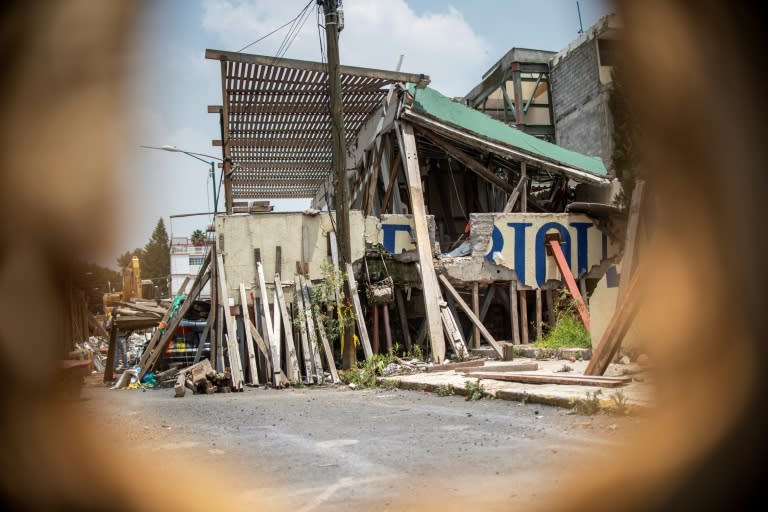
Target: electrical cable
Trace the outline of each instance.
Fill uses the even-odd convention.
[[[312,4],[313,0],[310,0],[298,15],[281,26],[277,28],[265,35],[243,47],[237,52],[242,52],[246,49],[279,31],[297,20],[309,7]]]

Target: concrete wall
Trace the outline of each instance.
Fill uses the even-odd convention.
[[[523,213],[495,214],[471,214],[472,229],[470,234],[472,243],[472,258],[483,258],[498,265],[514,270],[520,283],[533,288],[541,287],[551,280],[560,281],[561,277],[553,258],[546,255],[545,234],[560,232],[562,248],[574,276],[579,277],[601,263],[604,259],[615,256],[618,251],[618,246],[612,243],[595,225],[589,217],[579,214],[541,214]]]
[[[273,283],[275,273],[279,272],[283,283],[293,283],[297,261],[309,263],[310,278],[314,280],[323,278],[322,266],[324,262],[330,262],[328,235],[334,228],[327,211],[311,216],[299,212],[291,213],[263,213],[251,215],[218,215],[215,220],[217,236],[223,234],[223,246],[221,250],[224,257],[226,278],[231,296],[239,293],[239,283],[243,282],[248,290],[254,291],[255,296],[259,296],[257,286],[254,248],[259,248],[266,282]],[[380,218],[370,216],[365,218],[360,211],[352,210],[350,214],[351,244],[352,259],[356,260],[363,257],[365,244],[381,244],[391,252],[399,253],[416,249],[413,233],[413,224],[411,215],[385,215]],[[281,267],[276,269],[276,246],[281,246]],[[431,215],[428,219],[434,224]]]
[[[600,66],[597,40],[601,30],[595,30],[578,39],[551,61],[551,85],[557,144],[584,154],[601,157],[606,165],[610,168],[612,147],[612,118],[608,106],[608,93],[610,86],[610,67]]]

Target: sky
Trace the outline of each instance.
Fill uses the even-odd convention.
[[[172,215],[212,211],[213,205],[209,166],[184,154],[145,149],[139,145],[171,145],[188,151],[221,156],[220,149],[212,147],[211,140],[220,138],[217,114],[207,114],[207,105],[222,104],[219,62],[204,59],[205,48],[237,51],[294,18],[307,4],[308,0],[165,0],[147,3],[133,34],[133,52],[129,57],[129,75],[127,80],[129,137],[121,154],[117,185],[123,200],[118,212],[116,246],[102,263],[114,267],[117,254],[146,244],[159,218],[163,217],[170,235],[187,237],[196,229],[205,229],[210,217],[168,218]],[[400,55],[404,55],[401,71],[430,75],[432,87],[449,96],[462,96],[481,80],[482,75],[512,47],[559,51],[577,36],[580,24],[575,0],[348,0],[343,2],[345,26],[340,35],[340,58],[341,64],[394,70]],[[289,58],[317,61],[321,58],[315,0],[311,0],[311,14],[284,55]],[[584,30],[613,10],[609,0],[579,0]],[[247,53],[274,55],[286,36],[287,28],[246,49]],[[276,212],[302,210],[308,206],[308,200],[273,200]],[[223,196],[218,207],[223,209]]]

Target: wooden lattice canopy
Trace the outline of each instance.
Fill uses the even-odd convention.
[[[319,62],[303,61],[206,49],[206,58],[221,61],[222,106],[209,106],[209,113],[220,113],[222,122],[222,140],[213,141],[214,145],[222,147],[225,171],[232,171],[226,187],[227,205],[234,200],[245,200],[313,197],[332,169],[331,134],[327,65]],[[355,67],[340,66],[344,118],[344,130],[347,144],[353,141],[361,125],[379,106],[390,85],[395,82],[425,85],[430,82],[428,76]]]

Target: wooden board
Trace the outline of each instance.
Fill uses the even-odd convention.
[[[474,361],[468,361],[455,363],[451,363],[436,365],[427,368],[427,372],[448,371],[465,368],[482,367],[486,364],[484,360],[476,360]]]
[[[503,357],[503,349],[500,345],[487,330],[480,320],[475,315],[471,308],[466,303],[444,275],[439,276],[440,281],[469,318],[471,322],[477,326],[483,336],[500,356]]]
[[[410,352],[412,347],[412,343],[405,306],[405,301],[402,290],[398,288],[395,288],[395,294],[396,304],[401,325],[402,333],[406,351]]]
[[[296,276],[301,285],[301,290],[304,307],[304,311],[306,318],[306,322],[310,345],[311,356],[315,379],[318,384],[322,384],[324,381],[323,367],[319,352],[316,327],[314,322],[311,299],[309,295],[307,287],[303,280],[302,276]]]
[[[441,363],[445,358],[446,349],[439,304],[442,300],[442,295],[438,284],[433,262],[433,250],[429,236],[423,192],[415,137],[412,125],[408,123],[398,123],[400,127],[397,131],[408,185],[420,266],[425,306],[432,357],[436,362]]]
[[[574,299],[578,313],[587,331],[591,332],[591,325],[589,311],[583,299],[580,291],[576,283],[559,242],[556,240],[550,240],[549,245],[558,267],[569,291]],[[540,314],[540,299],[537,303],[537,313]]]
[[[297,309],[296,314],[299,324],[300,335],[302,348],[302,354],[304,362],[305,376],[305,382],[308,384],[312,383],[312,377],[313,373],[311,351],[310,351],[306,318],[303,296],[299,279],[299,274],[296,274],[294,282]]]
[[[256,355],[254,345],[254,341],[250,331],[247,327],[251,321],[248,306],[245,285],[241,282],[239,286],[239,290],[242,313],[245,329],[245,346],[248,359],[248,373],[251,385],[259,385],[259,379]]]
[[[261,261],[256,262],[258,284],[259,286],[261,302],[262,314],[265,321],[263,328],[272,353],[279,351],[279,346],[275,343],[272,318],[269,306],[269,299],[267,293],[266,283],[264,277],[263,267]]]
[[[549,374],[498,373],[489,372],[474,372],[471,374],[473,378],[498,380],[502,381],[532,384],[550,384],[573,385],[604,387],[619,387],[632,381],[630,377],[611,379],[605,378],[597,379],[593,377],[585,376],[565,376]]]
[[[217,252],[216,259],[218,276],[219,294],[219,303],[223,305],[223,317],[227,330],[226,341],[227,339],[227,353],[230,365],[233,390],[242,390],[244,381],[244,377],[237,338],[237,332],[235,320],[230,313],[228,308],[229,300],[228,289],[222,254]]]
[[[287,358],[286,367],[287,377],[290,382],[297,382],[300,378],[299,364],[294,346],[292,337],[291,318],[288,312],[283,292],[279,274],[275,274],[275,285],[276,301],[279,307],[280,315],[285,333]]]
[[[461,358],[467,357],[469,353],[462,337],[461,332],[449,306],[445,302],[443,307],[441,305],[441,317],[446,334],[456,357]]]
[[[150,356],[155,349],[158,342],[159,342],[160,338],[163,333],[161,329],[157,329],[154,333],[143,353],[138,366],[144,368]],[[158,325],[167,325],[172,312],[170,306],[166,311]],[[183,281],[178,291],[177,295],[183,295],[190,281],[189,275]]]
[[[264,360],[266,368],[265,373],[267,377],[273,374],[271,366],[271,356],[269,347],[261,335],[253,322],[249,319],[247,327],[251,334],[252,338],[259,349]]]
[[[318,326],[318,332],[323,346],[323,350],[325,354],[327,364],[332,377],[333,383],[336,384],[340,382],[340,380],[333,356],[333,351],[326,334],[325,329],[320,318],[316,318]],[[310,281],[307,281],[306,285],[311,292],[312,286]]]
[[[358,330],[359,337],[362,344],[366,359],[370,359],[373,355],[373,352],[365,323],[361,304],[359,299],[356,280],[355,281],[352,265],[347,262],[346,267],[347,278],[354,309]]]
[[[516,287],[516,282],[509,282],[509,311],[511,328],[513,335],[513,343],[518,346],[521,342],[520,333],[518,299]]]
[[[516,364],[488,366],[480,368],[471,368],[456,370],[468,374],[480,372],[496,372],[494,373],[507,372],[534,371],[539,369],[538,363],[516,363]]]

